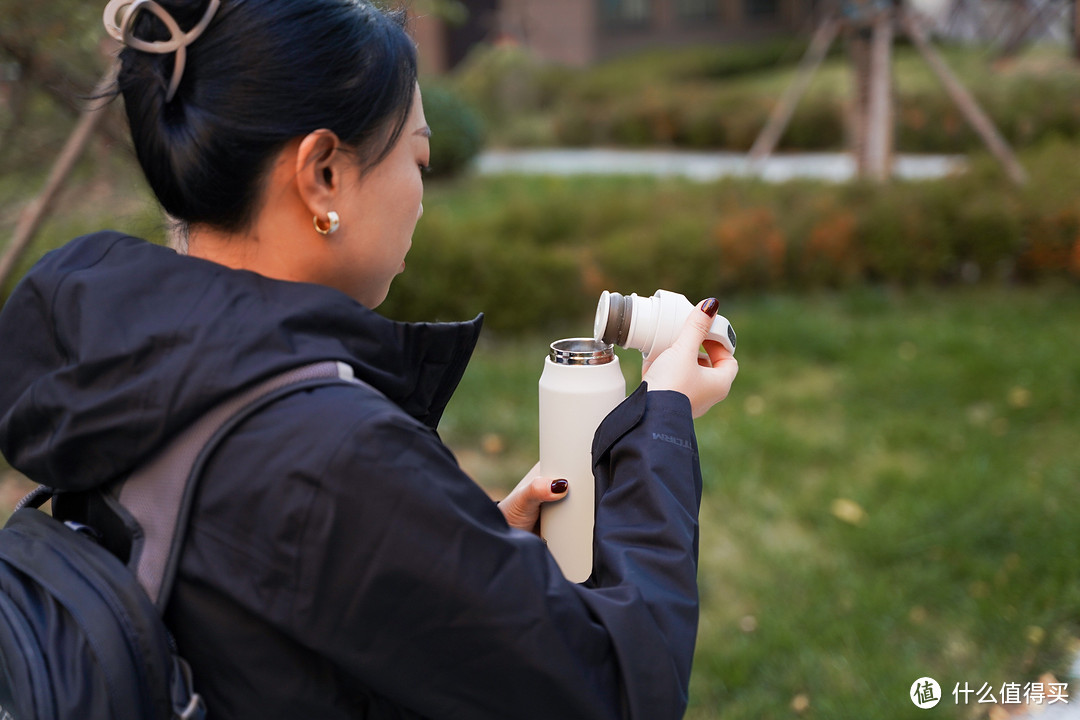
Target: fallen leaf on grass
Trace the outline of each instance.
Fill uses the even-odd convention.
[[[838,519],[851,525],[860,526],[866,521],[867,513],[859,504],[852,500],[844,498],[836,498],[831,505],[831,513]]]
[[[791,709],[796,713],[801,714],[809,708],[810,704],[810,698],[805,694],[800,693],[793,698],[790,704]]]

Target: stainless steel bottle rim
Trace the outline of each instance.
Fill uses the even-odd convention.
[[[564,365],[603,365],[611,362],[615,357],[612,344],[598,341],[592,338],[568,338],[551,343],[549,356],[553,363]]]

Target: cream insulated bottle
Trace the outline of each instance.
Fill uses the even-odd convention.
[[[591,451],[595,431],[607,414],[625,399],[626,389],[618,358],[614,354],[612,345],[589,338],[574,338],[553,342],[539,381],[539,471],[544,477],[568,480],[569,489],[564,499],[542,505],[540,531],[566,579],[582,583],[591,575],[593,566],[593,536],[596,500]]]

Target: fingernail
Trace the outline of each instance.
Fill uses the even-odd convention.
[[[551,487],[552,492],[556,494],[562,494],[568,491],[568,481],[564,479],[559,479],[552,482]]]
[[[719,308],[719,301],[715,298],[710,298],[704,301],[701,307],[702,311],[710,317],[715,317]]]

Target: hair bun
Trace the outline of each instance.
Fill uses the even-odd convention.
[[[126,46],[139,51],[152,54],[163,54],[175,53],[173,70],[166,96],[166,103],[171,102],[179,88],[186,62],[186,47],[196,41],[208,27],[220,6],[220,0],[210,0],[201,20],[190,30],[185,33],[170,13],[154,0],[110,0],[104,11],[104,25],[108,34]],[[134,23],[141,9],[148,11],[162,22],[170,35],[169,40],[144,40],[134,36]]]
[[[335,133],[365,170],[384,158],[400,137],[416,93],[416,46],[405,31],[403,14],[384,13],[366,0],[158,0],[151,2],[112,0],[105,22],[124,43],[118,82],[136,155],[152,190],[166,213],[189,226],[203,225],[233,234],[249,228],[261,206],[265,178],[276,157],[289,142],[324,127]],[[181,54],[187,47],[187,75],[179,81],[182,66],[175,67],[170,51]],[[185,33],[169,28],[155,7],[160,5]],[[179,84],[175,98],[166,102],[166,88]],[[209,26],[193,46],[189,44],[209,21]]]

